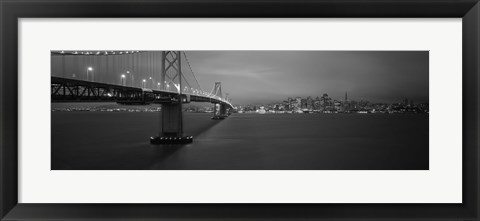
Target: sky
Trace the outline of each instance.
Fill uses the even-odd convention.
[[[289,97],[293,97],[321,96],[325,93],[334,99],[343,100],[347,91],[349,100],[367,100],[373,102],[384,102],[388,103],[399,102],[405,99],[413,100],[415,102],[428,102],[429,82],[429,51],[424,51],[186,51],[191,66],[203,90],[210,91],[216,81],[222,82],[222,93],[228,93],[234,104],[264,104],[286,100]]]

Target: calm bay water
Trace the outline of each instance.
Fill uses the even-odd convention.
[[[149,137],[157,134],[160,127],[159,113],[144,112],[52,112],[52,170],[137,170],[150,169],[221,170],[225,169],[240,170],[260,169],[265,170],[388,170],[424,170],[429,168],[428,114],[404,114],[400,115],[372,114],[235,114],[224,120],[210,120],[211,114],[195,113],[184,113],[186,135],[194,135],[194,143],[181,146],[155,146],[149,144]]]

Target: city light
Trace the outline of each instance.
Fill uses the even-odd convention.
[[[413,100],[405,99],[399,102],[392,103],[380,102],[372,102],[362,99],[358,101],[348,98],[346,93],[344,99],[334,99],[325,94],[322,95],[315,98],[309,96],[305,98],[299,97],[289,98],[283,101],[275,102],[267,104],[255,105],[243,105],[238,108],[239,113],[307,113],[340,114],[347,113],[370,114],[376,113],[393,114],[397,114],[406,113],[410,114],[415,113],[420,114],[425,113],[429,113],[428,103],[424,102],[418,103],[413,102]],[[232,100],[224,99],[228,102]]]
[[[149,77],[149,79],[151,82],[151,87],[153,88],[155,84],[155,83],[152,77]],[[147,75],[148,75],[148,74],[147,73]]]
[[[121,84],[122,86],[126,86],[125,83],[125,76],[123,73],[121,76]]]
[[[89,78],[89,72],[92,72],[92,82],[93,80],[93,68],[92,67],[88,67],[86,73],[86,79],[88,82]]]
[[[134,85],[133,78],[134,80],[133,73],[132,75],[128,69],[126,72],[126,74],[129,74],[130,76],[131,81],[130,85],[133,87],[134,86],[133,83]]]

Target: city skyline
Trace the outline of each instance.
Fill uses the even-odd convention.
[[[329,113],[327,114],[334,113],[429,113],[429,105],[427,102],[423,103],[416,103],[412,100],[405,98],[401,102],[389,103],[377,103],[366,100],[360,100],[360,101],[349,99],[346,92],[344,99],[336,99],[329,97],[326,93],[319,97],[320,96],[314,97],[310,96],[306,97],[289,97],[282,101],[263,104],[259,104],[239,105],[235,106],[235,111],[239,113]]]
[[[332,100],[342,102],[347,100],[350,101],[363,101],[380,104],[388,104],[403,103],[406,99],[410,102],[419,103],[424,103],[428,104],[430,102],[426,101],[416,101],[412,99],[405,97],[402,98],[400,97],[397,99],[390,101],[379,102],[373,101],[367,99],[363,99],[363,98],[359,99],[351,98],[349,93],[345,91],[344,97],[338,98],[334,97],[330,97],[328,93],[324,93],[319,95],[308,95],[304,97],[300,96],[290,96],[283,99],[268,102],[258,103],[252,103],[240,104],[232,103],[236,106],[239,106],[244,105],[242,106],[249,105],[265,105],[283,102],[289,99],[302,98],[302,99],[306,98],[310,98],[314,99],[319,98],[325,95],[329,96]]]

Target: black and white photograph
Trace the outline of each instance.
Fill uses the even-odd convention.
[[[429,51],[222,51],[96,50],[51,50],[51,170],[429,170]]]

